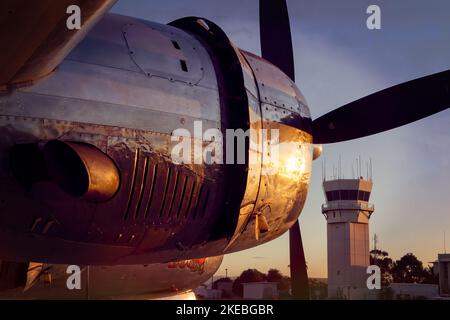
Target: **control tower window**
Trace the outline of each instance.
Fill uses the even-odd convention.
[[[358,196],[358,190],[349,190],[349,200],[357,200]]]
[[[331,191],[327,191],[326,193],[326,197],[328,201],[349,200],[351,200],[368,201],[370,196],[370,192],[363,191],[357,190],[335,190]]]
[[[363,191],[359,191],[358,196],[358,200],[363,201],[369,201],[370,193],[370,192]]]
[[[342,190],[340,191],[341,195],[341,200],[350,200],[349,194],[349,190]]]

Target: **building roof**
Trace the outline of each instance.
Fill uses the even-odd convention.
[[[446,254],[438,254],[438,261],[443,262],[450,262],[450,254],[444,253]]]

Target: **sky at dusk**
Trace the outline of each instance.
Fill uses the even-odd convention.
[[[429,74],[450,69],[450,2],[446,0],[403,0],[389,1],[343,0],[339,1],[325,0],[288,0],[290,14],[296,69],[296,82],[308,101],[313,118],[366,95],[396,84]],[[381,248],[397,259],[407,252],[413,252],[424,262],[434,261],[439,253],[444,252],[444,231],[447,230],[447,242],[450,249],[450,109],[439,114],[404,127],[373,136],[348,142],[324,146],[323,157],[313,164],[313,174],[307,202],[300,218],[303,239],[310,277],[326,277],[326,222],[320,210],[323,201],[321,159],[326,159],[329,177],[332,171],[332,164],[337,164],[340,156],[344,175],[351,178],[351,167],[359,156],[365,161],[372,158],[374,186],[370,202],[375,204],[375,211],[370,222],[370,235],[377,234]],[[163,23],[187,16],[201,16],[213,21],[221,27],[238,47],[259,54],[258,0],[173,0],[169,1],[123,0],[114,5],[113,12]],[[279,269],[287,275],[289,271],[288,238],[287,234],[262,246],[226,256],[218,275],[224,275],[226,267],[230,276],[237,276],[243,269],[256,268],[264,272],[273,267]],[[381,7],[382,29],[373,31],[366,28],[366,8],[373,3]],[[362,119],[369,122],[377,119]]]

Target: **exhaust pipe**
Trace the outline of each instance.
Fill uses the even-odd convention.
[[[94,201],[99,202],[106,201],[113,197],[119,189],[120,183],[120,173],[114,162],[109,156],[93,145],[77,142],[68,142],[56,140],[51,140],[44,145],[36,144],[31,144],[15,145],[11,151],[11,162],[12,170],[16,178],[26,189],[30,189],[33,184],[39,181],[50,181],[56,184],[65,192],[75,197],[79,197],[89,201]]]
[[[81,197],[87,200],[94,201],[106,201],[113,197],[119,188],[120,182],[119,171],[111,158],[93,145],[75,142],[66,142],[54,140],[47,143],[43,148],[43,152],[48,174],[51,180],[60,186],[67,193],[77,197]]]

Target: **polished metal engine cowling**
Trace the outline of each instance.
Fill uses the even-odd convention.
[[[0,258],[15,261],[38,261],[54,263],[115,264],[140,264],[213,256],[244,249],[266,242],[284,233],[298,217],[305,200],[310,175],[312,152],[309,112],[304,99],[293,83],[278,69],[262,59],[234,47],[221,29],[205,19],[187,18],[164,25],[116,15],[107,15],[67,57],[54,73],[30,86],[10,91],[0,96]],[[256,134],[245,145],[245,164],[176,163],[171,153],[180,128],[192,133],[199,122],[203,131],[214,129],[226,134],[226,129],[255,130]],[[277,161],[266,145],[263,129],[279,131],[279,149]],[[213,142],[203,136],[193,134],[188,137],[190,142],[205,147],[215,143],[225,149],[226,143]],[[12,150],[22,147],[35,156],[12,157]],[[64,162],[72,158],[75,171]],[[73,188],[78,178],[82,177],[81,187]],[[65,151],[69,155],[67,159],[59,158]],[[67,175],[68,170],[79,174]],[[16,165],[24,170],[13,170]]]

